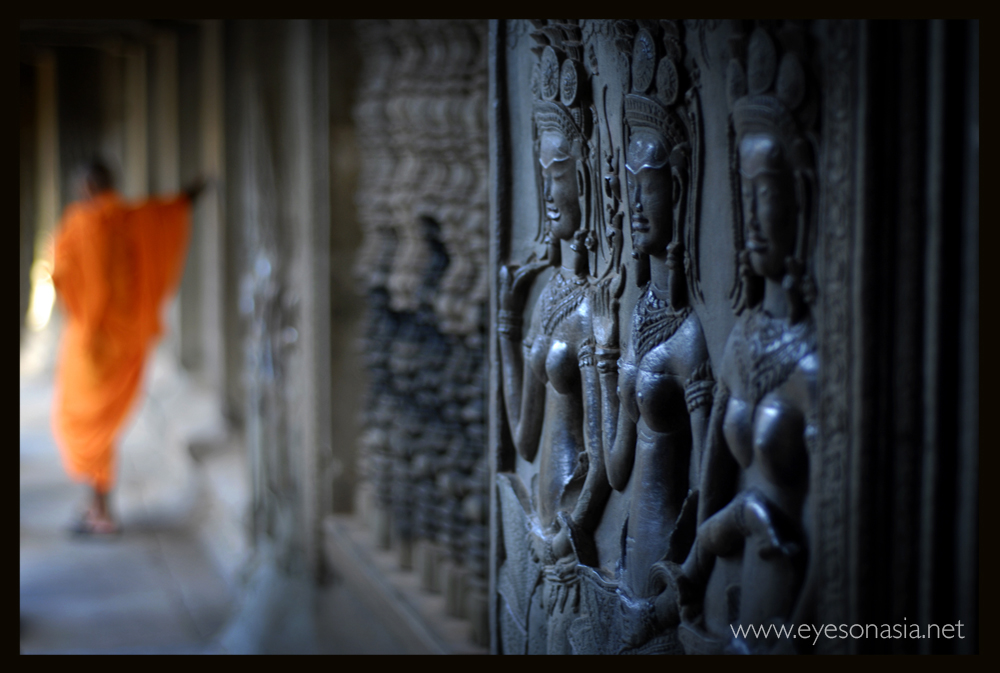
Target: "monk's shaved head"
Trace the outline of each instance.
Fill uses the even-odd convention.
[[[102,161],[98,159],[93,159],[84,166],[83,177],[83,181],[85,189],[90,196],[95,196],[103,192],[113,189],[114,186],[111,172],[107,165]]]

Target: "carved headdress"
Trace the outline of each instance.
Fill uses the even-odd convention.
[[[814,141],[810,128],[815,117],[816,107],[815,96],[809,96],[810,88],[800,55],[803,50],[804,35],[801,29],[789,24],[779,35],[783,53],[779,53],[776,43],[764,27],[757,27],[750,36],[745,69],[739,58],[731,59],[727,72],[727,91],[737,143],[747,135],[760,132],[772,136],[781,146],[784,156],[795,176],[797,221],[796,245],[793,257],[789,258],[787,273],[783,285],[794,297],[799,308],[792,312],[796,321],[805,310],[801,303],[812,304],[815,298],[815,284],[809,272],[813,234],[815,199],[815,162]],[[740,275],[743,287],[737,310],[756,303],[759,293],[750,278],[748,253],[744,250],[740,255]]]
[[[640,20],[639,22],[619,21],[616,25],[618,47],[630,65],[629,72],[625,78],[624,119],[627,126],[626,144],[634,134],[649,133],[663,142],[673,174],[683,183],[681,198],[686,200],[691,172],[691,131],[685,121],[686,114],[682,108],[691,94],[681,95],[686,86],[680,23],[668,20]],[[685,201],[675,212],[673,241],[669,247],[668,261],[687,277],[688,285],[693,285],[691,260],[686,252],[685,235],[693,229],[684,225],[690,209]],[[639,262],[635,280],[642,287],[649,278],[648,258],[634,250],[633,255]],[[684,302],[682,285],[674,301]]]
[[[796,169],[812,169],[812,151],[805,133],[811,106],[803,105],[807,92],[807,81],[801,61],[791,48],[786,49],[779,62],[776,45],[765,29],[758,27],[751,35],[747,51],[747,67],[746,72],[738,59],[731,60],[727,73],[728,94],[734,125],[738,139],[752,132],[772,133],[782,144],[788,159]],[[796,111],[801,111],[797,118]]]
[[[537,134],[546,129],[559,130],[571,141],[585,142],[589,135],[587,88],[584,84],[588,77],[582,62],[583,50],[581,30],[577,23],[540,20],[533,20],[536,29],[530,34],[537,44],[531,49],[539,58],[533,78],[532,85],[535,101],[533,114]]]
[[[536,19],[531,20],[535,28],[530,34],[537,44],[531,49],[539,58],[532,77],[532,88],[534,96],[533,113],[535,150],[537,155],[542,134],[546,131],[557,131],[569,141],[575,158],[581,162],[586,176],[584,193],[580,195],[584,200],[580,237],[591,251],[596,250],[597,240],[590,230],[592,217],[589,191],[594,191],[588,164],[590,157],[590,138],[594,122],[589,89],[589,76],[583,65],[583,45],[581,28],[575,20],[552,20]]]
[[[625,120],[632,131],[647,130],[660,136],[670,150],[679,145],[688,141],[688,130],[673,109],[680,99],[681,77],[680,65],[682,50],[678,25],[671,21],[652,22],[643,21],[630,46],[626,38],[625,44],[631,47],[631,76],[627,85],[631,90],[625,96],[624,108]],[[619,25],[619,35],[626,35],[630,32],[627,24],[623,23]]]

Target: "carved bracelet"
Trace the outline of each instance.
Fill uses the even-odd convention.
[[[499,310],[497,316],[497,329],[498,333],[512,340],[519,340],[521,337],[523,318],[518,312],[506,310]]]
[[[520,325],[523,321],[521,314],[519,312],[515,311],[500,309],[498,312],[498,322],[509,324],[516,324]]]
[[[500,323],[497,328],[499,334],[513,341],[519,341],[521,338],[521,325],[511,325]]]

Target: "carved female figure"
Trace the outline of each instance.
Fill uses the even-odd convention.
[[[746,77],[736,59],[729,66],[729,83],[737,138],[746,247],[740,257],[747,303],[728,339],[719,373],[720,381],[713,408],[695,542],[677,577],[683,622],[682,640],[689,651],[717,651],[724,646],[736,651],[759,651],[767,647],[750,636],[745,641],[733,639],[729,624],[760,625],[788,620],[802,599],[808,543],[809,444],[813,435],[817,368],[814,325],[810,316],[811,282],[806,272],[813,176],[812,151],[793,114],[805,96],[805,75],[794,54],[786,53],[778,66],[775,45],[760,27],[751,36],[748,59],[750,70]],[[752,289],[763,282],[763,297]]]
[[[535,101],[533,116],[548,244],[547,257],[543,261],[501,268],[499,295],[499,329],[504,398],[511,436],[521,458],[537,465],[536,484],[530,496],[532,506],[532,552],[544,568],[544,601],[549,611],[567,608],[567,595],[574,593],[575,563],[597,564],[592,538],[609,492],[599,441],[599,398],[596,372],[592,366],[591,283],[588,246],[595,243],[588,224],[592,194],[588,142],[591,111],[580,103],[584,70],[573,54],[549,45],[541,49],[540,100]],[[555,267],[532,312],[530,332],[522,339],[521,321],[531,283],[541,270]],[[549,652],[565,649],[565,637],[554,637],[549,627]]]
[[[617,302],[612,296],[621,292],[603,285],[596,302],[594,325],[602,392],[603,447],[609,482],[616,490],[624,490],[631,480],[631,496],[624,543],[620,591],[641,617],[626,636],[636,646],[669,625],[669,600],[657,620],[652,603],[663,587],[649,570],[668,554],[671,537],[690,487],[695,486],[713,384],[707,348],[699,320],[689,305],[684,262],[684,235],[690,171],[690,133],[670,103],[676,102],[678,78],[675,60],[665,57],[657,67],[671,71],[655,78],[659,86],[647,96],[651,84],[640,77],[652,80],[658,64],[651,60],[657,52],[652,33],[645,28],[636,35],[633,62],[632,93],[625,95],[624,112],[627,127],[626,180],[636,278],[649,278],[633,312],[631,338],[624,356],[618,360]],[[674,552],[684,557],[687,547]]]

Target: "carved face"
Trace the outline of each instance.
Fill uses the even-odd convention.
[[[576,162],[573,157],[571,145],[564,135],[558,132],[546,130],[542,135],[539,159],[542,169],[543,191],[546,213],[552,235],[558,239],[569,240],[580,226],[581,221],[580,196],[576,171]]]
[[[779,143],[771,136],[765,133],[748,134],[740,141],[739,150],[743,211],[747,248],[750,252],[751,265],[755,273],[773,280],[781,280],[785,273],[785,259],[794,252],[796,229],[796,199],[793,174]]]
[[[673,234],[673,187],[667,149],[661,139],[650,133],[639,132],[633,135],[626,153],[626,176],[633,246],[638,251],[647,254],[661,254],[669,243]]]

